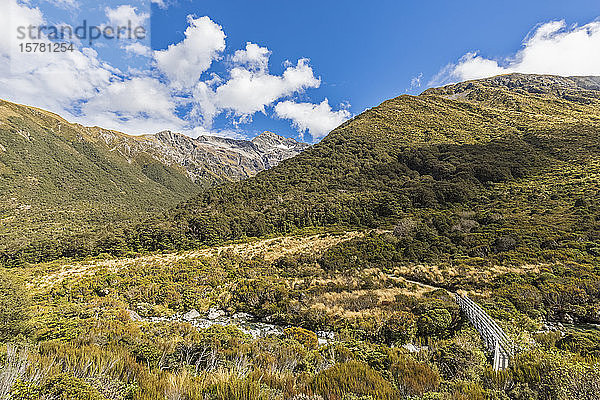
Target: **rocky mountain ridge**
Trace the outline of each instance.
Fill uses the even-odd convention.
[[[260,171],[271,168],[286,159],[295,156],[310,146],[290,138],[286,138],[271,132],[265,132],[251,140],[244,140],[202,135],[197,138],[193,138],[167,130],[153,134],[138,136],[125,135],[112,131],[102,130],[97,134],[113,151],[117,151],[126,158],[132,158],[143,154],[147,154],[156,160],[166,165],[183,169],[188,177],[196,183],[204,185],[243,179],[256,175]]]

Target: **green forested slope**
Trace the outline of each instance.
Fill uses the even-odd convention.
[[[595,257],[599,232],[598,207],[600,104],[595,78],[565,78],[529,75],[511,75],[426,91],[421,96],[402,96],[367,111],[336,129],[319,144],[253,179],[204,191],[191,201],[181,205],[167,218],[146,224],[127,235],[130,245],[139,249],[158,249],[188,247],[242,237],[289,232],[301,227],[337,225],[392,228],[407,218],[424,231],[404,245],[415,248],[407,257],[415,260],[483,256],[516,249],[522,259],[537,260],[544,249],[557,250],[567,257]]]
[[[402,260],[432,262],[484,258],[488,262],[538,262],[548,259],[594,259],[599,251],[598,203],[600,108],[598,78],[570,78],[515,74],[432,89],[419,96],[400,96],[367,111],[332,131],[323,141],[297,156],[248,180],[205,190],[165,215],[159,214],[132,229],[110,233],[100,240],[94,237],[80,237],[73,253],[60,248],[57,255],[79,255],[109,252],[118,255],[128,251],[183,249],[251,236],[288,233],[303,227],[341,226],[393,229],[399,225],[415,226],[401,244]],[[111,163],[111,152],[97,153],[93,168],[70,165],[81,157],[87,160],[91,157],[73,135],[69,145],[71,152],[56,179],[68,177],[78,170],[99,172],[93,180],[123,187],[110,203],[127,205],[125,211],[133,204],[158,205],[146,200],[162,190],[161,205],[173,199],[163,183],[172,171],[158,168],[164,177],[149,179],[141,173],[137,182],[119,174],[130,169]],[[21,250],[4,250],[4,258],[7,262],[53,257],[52,252],[31,247]],[[77,205],[76,219],[86,208],[106,219],[94,221],[94,226],[110,220],[97,204]],[[24,122],[19,122],[10,132],[12,140],[26,143],[26,139],[14,132]],[[57,237],[57,231],[49,227],[49,237]],[[179,180],[169,180],[171,185],[183,185]],[[70,197],[83,192],[74,188]],[[106,185],[94,185],[92,193]],[[65,186],[73,185],[71,179],[65,179]],[[104,190],[96,198],[109,195]],[[95,198],[85,195],[85,201]]]
[[[40,110],[1,101],[0,106],[0,253],[9,254],[26,253],[31,260],[41,255],[48,258],[73,253],[93,244],[89,237],[99,237],[134,221],[142,220],[152,214],[173,206],[197,192],[199,188],[181,171],[162,164],[149,157],[141,156],[129,159],[110,149],[100,136],[101,129],[71,124],[56,115]]]

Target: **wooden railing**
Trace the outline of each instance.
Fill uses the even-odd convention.
[[[514,344],[506,335],[502,329],[480,306],[465,295],[456,294],[456,300],[462,311],[480,334],[485,346],[489,353],[493,355],[493,367],[495,371],[507,369],[510,360],[514,354]]]

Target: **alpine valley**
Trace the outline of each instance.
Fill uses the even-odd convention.
[[[258,136],[251,141],[202,136],[195,139],[166,130],[152,135],[133,136],[96,127],[86,127],[68,122],[56,115],[45,111],[0,100],[0,229],[0,253],[13,253],[22,249],[45,248],[51,252],[54,246],[62,246],[57,256],[67,256],[86,246],[85,240],[106,238],[115,229],[121,229],[172,207],[198,193],[202,188],[251,177],[306,149],[308,145],[267,132]]]
[[[311,146],[267,132],[249,141],[209,137],[190,138],[170,131],[138,136],[72,124],[49,112],[1,101],[0,107],[0,344],[0,399],[195,400],[225,399],[362,400],[420,399],[531,400],[600,399],[600,78],[510,74],[429,89],[417,96],[402,95],[370,109],[337,127],[325,139]],[[503,338],[490,346],[488,337]],[[477,305],[466,311],[467,299]]]

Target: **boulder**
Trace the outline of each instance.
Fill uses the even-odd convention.
[[[133,321],[141,321],[143,320],[141,316],[136,312],[132,310],[126,310],[127,314],[128,312],[129,318]]]
[[[219,309],[212,307],[214,308],[210,308],[207,315],[207,319],[212,320],[225,316],[225,311]]]
[[[193,309],[183,315],[183,319],[187,321],[190,321],[198,318],[201,316],[199,312],[197,310]]]

